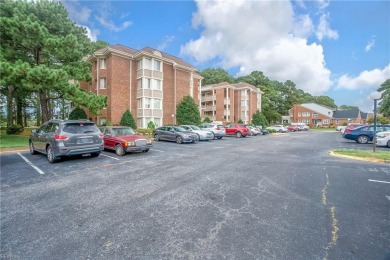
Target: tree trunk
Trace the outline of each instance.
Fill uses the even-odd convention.
[[[39,90],[39,97],[41,105],[42,121],[45,122],[49,121],[51,118],[51,113],[50,108],[48,104],[49,100],[45,91],[41,90]]]
[[[14,86],[8,86],[7,104],[7,126],[9,126],[13,124],[13,98]]]
[[[16,98],[16,123],[21,126],[23,126],[23,99],[19,96],[21,95],[17,95]]]
[[[28,127],[28,116],[27,109],[27,105],[25,104],[23,108],[23,115],[24,123],[24,127]]]

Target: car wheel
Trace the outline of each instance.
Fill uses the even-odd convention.
[[[387,147],[390,148],[390,139],[387,143]]]
[[[145,152],[145,153],[149,151],[149,149],[147,149],[143,151]]]
[[[94,152],[96,153],[91,153],[91,157],[98,157],[100,154],[100,152]]]
[[[237,132],[236,135],[237,138],[241,138],[242,136],[241,132]]]
[[[176,142],[179,144],[180,144],[184,141],[183,140],[181,136],[177,136],[176,138]]]
[[[200,136],[201,135],[197,134],[198,140],[199,142],[201,140]]]
[[[358,137],[357,142],[363,144],[364,144],[368,143],[369,139],[367,136],[363,135],[362,135]]]
[[[218,137],[216,138],[218,139],[222,139],[222,136]]]
[[[125,152],[122,146],[123,145],[117,144],[115,147],[115,151],[118,156],[122,156],[125,155]]]
[[[33,155],[37,154],[37,153],[34,148],[33,143],[34,142],[30,141],[29,146],[30,153]]]
[[[54,156],[54,153],[52,147],[49,145],[46,150],[47,156],[47,160],[48,158],[49,163],[54,163],[58,161],[58,157]]]
[[[154,140],[157,141],[161,140],[160,139],[159,135],[157,134],[154,135]]]
[[[213,136],[212,140],[215,140],[216,138],[215,134],[212,132]]]

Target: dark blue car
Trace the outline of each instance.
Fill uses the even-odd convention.
[[[368,126],[363,126],[350,130],[347,129],[343,135],[345,139],[353,140],[359,143],[369,143],[367,142],[373,141],[374,131],[374,125],[370,125]],[[390,130],[390,125],[377,125],[376,128],[376,132],[380,132]]]

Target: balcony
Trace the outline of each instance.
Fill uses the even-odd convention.
[[[209,96],[202,96],[201,98],[202,102],[209,101],[211,101],[215,100],[215,96],[211,95]]]
[[[213,106],[208,105],[204,106],[201,108],[205,111],[215,111],[216,110],[216,106]]]
[[[229,105],[230,103],[230,99],[225,99],[224,101],[224,105]]]

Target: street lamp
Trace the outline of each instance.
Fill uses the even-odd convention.
[[[175,114],[172,114],[171,117],[172,117],[173,125],[175,125],[175,118],[174,120]]]
[[[377,100],[381,99],[381,93],[377,91],[370,94],[370,99],[374,100],[374,125],[373,142],[373,152],[377,151],[376,150],[376,134],[377,116],[376,117],[377,110]]]

